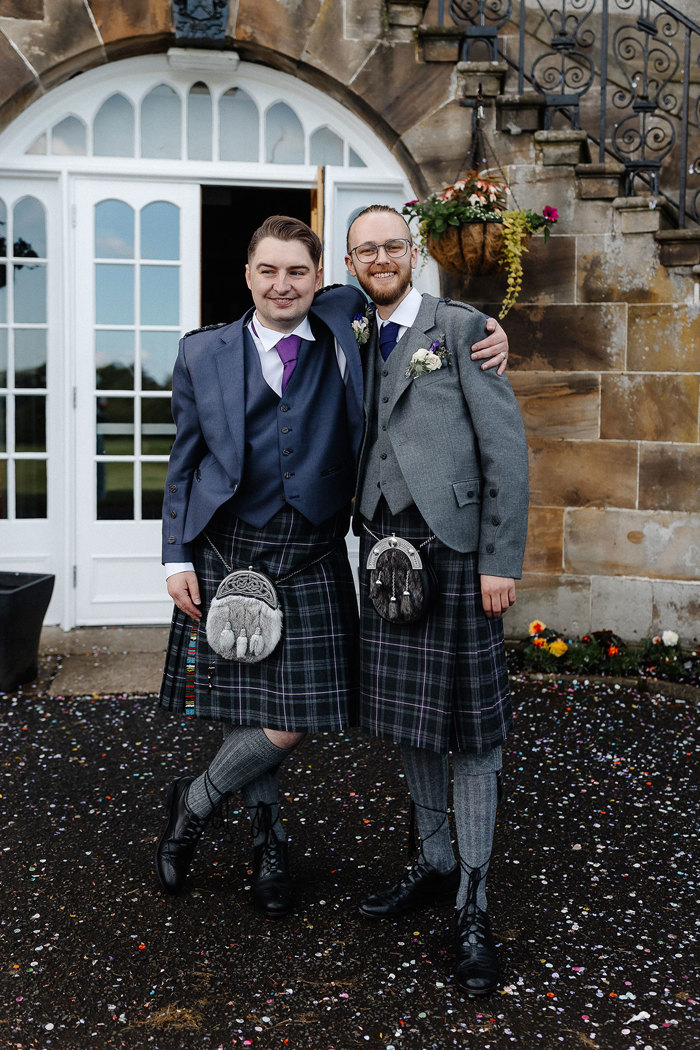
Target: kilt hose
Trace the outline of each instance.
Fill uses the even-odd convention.
[[[360,545],[360,725],[373,735],[440,753],[450,750],[482,753],[502,743],[513,725],[505,652],[502,619],[488,619],[483,612],[476,553],[459,554],[435,538],[419,552],[430,560],[439,581],[439,595],[427,617],[417,623],[399,625],[382,620],[369,599],[369,573],[365,568],[370,549],[376,541],[362,527]],[[373,520],[366,524],[379,539],[395,533],[418,546],[432,533],[414,505],[393,516],[383,498]]]
[[[349,510],[345,510],[315,526],[287,504],[260,530],[220,509],[205,530],[232,569],[253,567],[269,576],[277,591],[283,610],[282,640],[268,657],[257,663],[246,664],[220,657],[208,646],[205,624],[209,606],[227,570],[201,533],[194,543],[194,563],[200,586],[203,616],[199,626],[175,607],[169,638],[159,705],[170,711],[237,725],[294,731],[341,730],[357,723],[358,675],[358,626],[355,587],[344,539],[348,529]],[[275,579],[301,568],[301,573],[277,585]],[[308,565],[330,548],[334,551],[317,564]]]

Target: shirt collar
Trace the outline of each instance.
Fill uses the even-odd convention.
[[[383,325],[389,321],[396,323],[401,327],[410,328],[415,321],[422,303],[422,296],[414,286],[396,308],[390,317],[380,323]]]
[[[309,322],[308,315],[302,320],[292,333],[284,333],[265,327],[261,322],[255,312],[248,325],[248,329],[254,324],[254,331],[252,334],[256,334],[259,342],[265,351],[271,350],[284,337],[290,335],[298,335],[301,339],[309,341],[314,341],[314,336]]]

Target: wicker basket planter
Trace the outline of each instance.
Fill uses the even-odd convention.
[[[503,245],[503,224],[496,221],[477,221],[449,227],[436,239],[430,236],[427,241],[428,249],[431,255],[446,271],[457,276],[471,276],[477,273],[484,274],[491,273],[498,269]]]

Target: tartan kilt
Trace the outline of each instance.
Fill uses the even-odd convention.
[[[169,711],[233,724],[293,731],[340,730],[357,724],[358,676],[358,625],[355,586],[345,544],[349,515],[347,508],[315,527],[287,504],[260,530],[223,511],[218,511],[205,530],[232,569],[252,567],[268,575],[277,591],[283,610],[282,640],[268,657],[257,663],[242,663],[221,657],[208,646],[205,624],[209,606],[227,570],[201,533],[194,543],[194,562],[201,591],[203,618],[199,626],[175,607],[171,627],[159,704]],[[277,584],[276,579],[305,566],[310,566],[288,581]],[[336,548],[318,564],[308,565],[331,547]]]
[[[360,545],[360,725],[373,735],[441,753],[451,750],[483,752],[503,743],[513,723],[505,653],[502,618],[489,620],[483,612],[476,553],[460,554],[434,539],[419,552],[428,556],[439,581],[439,596],[426,618],[414,624],[398,625],[382,620],[369,599],[369,574],[365,568],[370,549],[376,541],[362,527]],[[432,533],[414,505],[392,517],[383,498],[372,522],[365,523],[379,539],[394,533],[419,545]]]

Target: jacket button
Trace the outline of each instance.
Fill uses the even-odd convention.
[[[474,494],[473,490],[468,490],[467,495],[468,498],[472,498],[474,495]]]
[[[387,377],[388,375],[388,369],[386,369],[382,371],[382,375],[383,377]]]
[[[493,498],[497,497],[498,491],[498,490],[494,488],[490,488],[489,495]]]
[[[177,517],[177,512],[174,510],[170,510],[169,515],[173,519]]]
[[[169,486],[169,490],[172,494],[173,493],[177,492],[177,487],[174,483]]]
[[[384,403],[388,403],[389,399],[389,397],[388,396],[384,396],[382,399],[383,404]]]
[[[288,456],[294,450],[292,450],[288,448],[286,449],[284,449],[282,453],[283,455]]]
[[[497,516],[493,516],[491,520],[493,525],[497,526],[501,523],[501,519]]]
[[[289,407],[289,406],[285,404],[281,404],[283,405],[280,405],[280,411],[285,412],[287,412]]]
[[[174,536],[169,536],[168,538],[168,542],[169,544],[173,544],[177,541],[176,540]]]
[[[382,426],[382,430],[385,431],[387,430],[387,425],[385,424],[383,425]]]
[[[489,554],[493,554],[495,550],[495,548],[493,544],[488,544],[486,547],[486,552]]]
[[[287,434],[290,430],[291,429],[287,427],[283,427],[281,431],[283,434]]]
[[[387,455],[386,453],[382,453],[380,456],[381,461],[382,460],[386,460],[387,459]]]

